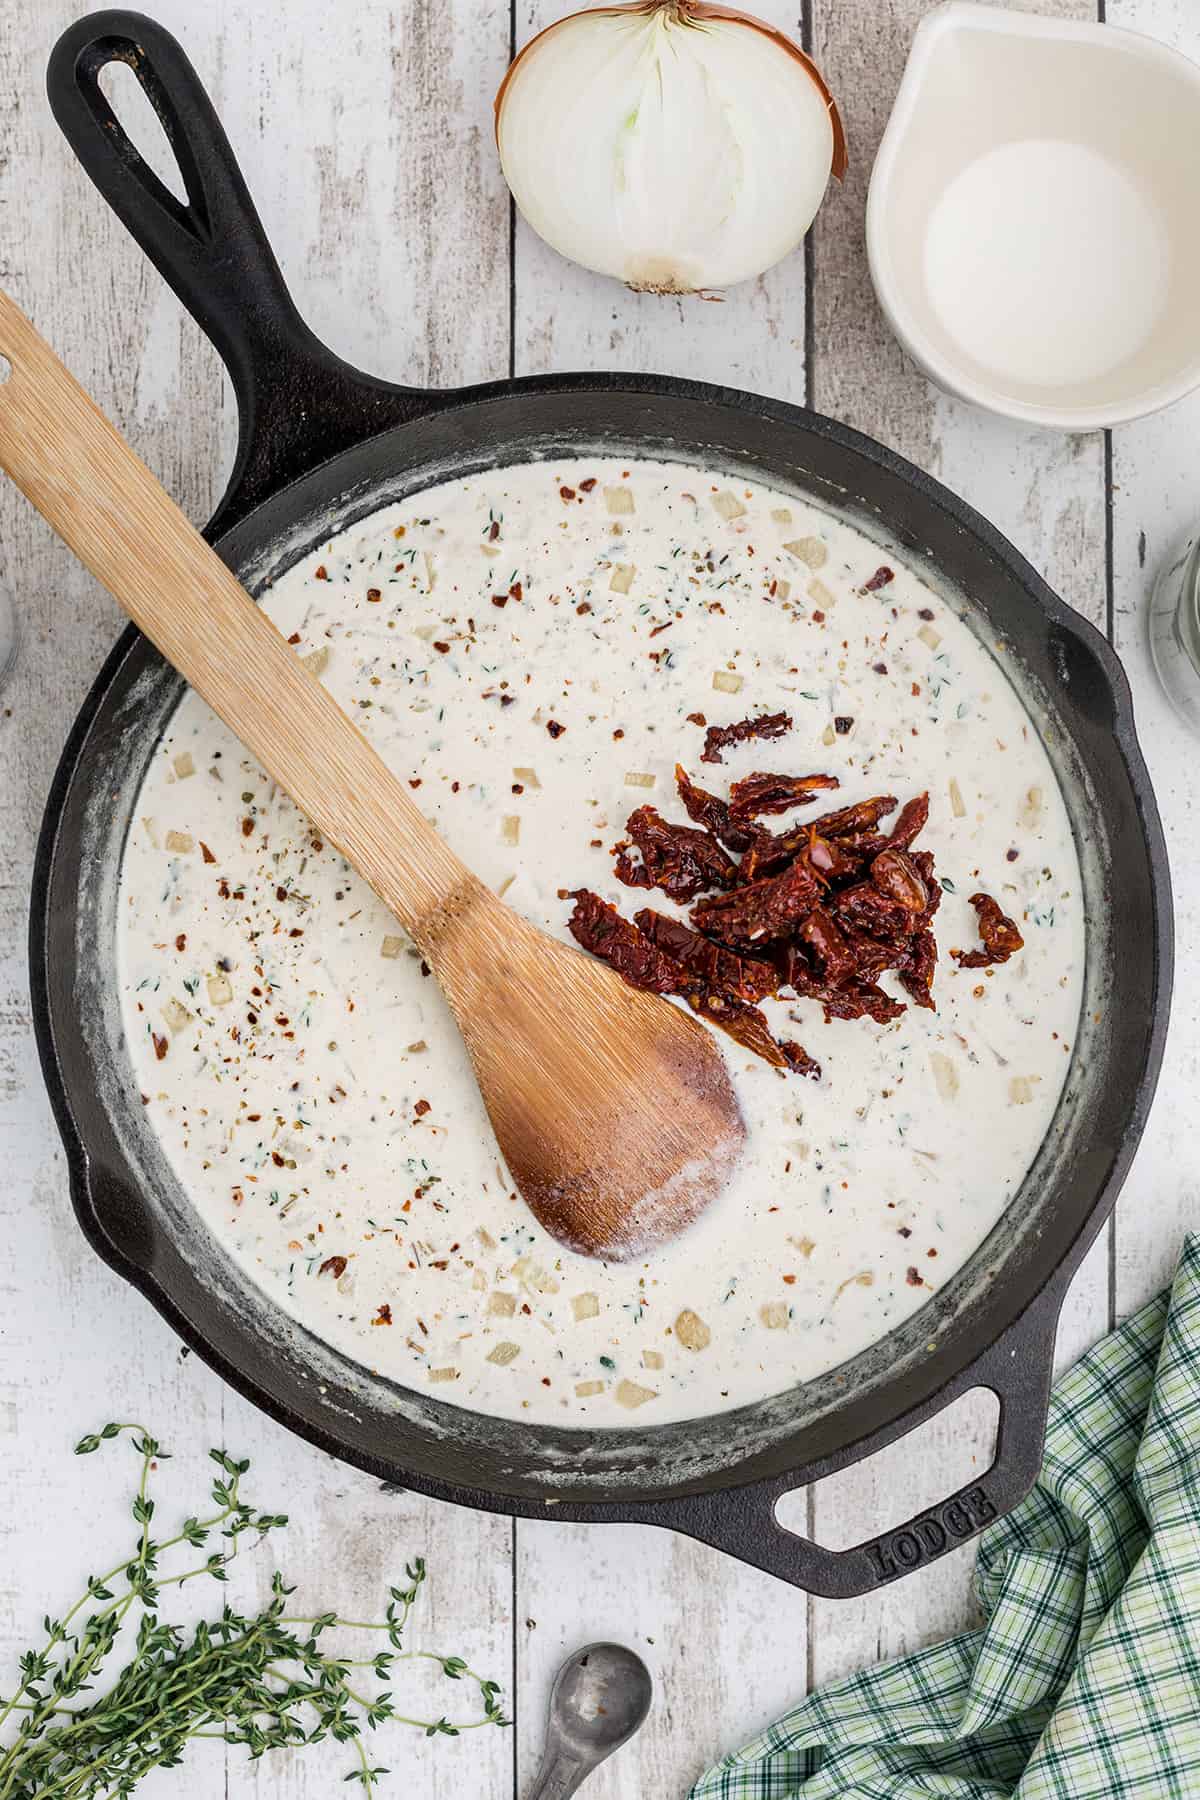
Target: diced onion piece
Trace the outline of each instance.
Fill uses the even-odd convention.
[[[932,652],[937,650],[941,642],[941,636],[928,624],[924,624],[917,632],[918,637],[928,648]]]
[[[635,512],[635,502],[632,490],[624,486],[605,487],[604,492],[607,509],[610,515],[627,515]]]
[[[156,850],[162,848],[155,820],[151,817],[145,815],[141,821],[151,843]]]
[[[627,594],[631,591],[636,574],[636,565],[630,564],[618,564],[613,569],[609,584],[610,591],[622,594]]]
[[[355,1276],[352,1271],[347,1270],[337,1281],[337,1291],[343,1295],[349,1295],[354,1292],[356,1284]]]
[[[807,585],[807,594],[814,604],[820,608],[827,610],[835,604],[837,595],[818,577],[814,576]]]
[[[619,1405],[630,1410],[635,1409],[657,1397],[657,1392],[626,1379],[618,1383],[615,1393],[615,1397]]]
[[[573,1297],[571,1302],[575,1320],[579,1322],[595,1317],[599,1315],[600,1307],[598,1295],[593,1292],[586,1292]]]
[[[732,491],[724,490],[715,495],[713,499],[713,507],[721,517],[727,520],[732,520],[745,515],[747,509]]]
[[[490,1316],[509,1317],[516,1315],[517,1299],[515,1295],[501,1290],[496,1290],[489,1295],[488,1312]]]
[[[828,550],[822,539],[813,536],[787,541],[782,547],[815,571],[823,567],[828,557]]]
[[[771,510],[771,517],[774,522],[782,527],[790,526],[793,521],[793,515],[789,509],[780,508]]]
[[[505,1366],[511,1363],[520,1353],[520,1345],[510,1341],[504,1341],[494,1346],[488,1354],[486,1361],[499,1366]]]
[[[661,1370],[664,1366],[664,1358],[661,1352],[644,1348],[642,1355],[643,1366],[650,1370]]]
[[[503,844],[511,846],[519,844],[521,820],[518,815],[505,815],[501,817],[500,839]]]
[[[400,936],[388,934],[382,938],[380,953],[383,958],[390,959],[398,958],[403,952],[405,945],[405,939]]]
[[[206,983],[210,1003],[215,1006],[227,1005],[233,998],[233,988],[226,974],[221,972],[207,976]]]
[[[165,846],[168,851],[183,854],[189,853],[195,848],[195,841],[192,834],[175,830],[171,830],[166,833]]]
[[[822,743],[826,746],[832,746],[836,741],[836,731],[832,724],[827,724],[822,733]]]
[[[541,785],[535,769],[523,767],[513,767],[512,772],[513,779],[527,788],[534,789],[539,789]]]
[[[417,625],[412,628],[414,636],[423,641],[428,642],[432,641],[439,629],[437,623]]]
[[[479,1227],[476,1234],[482,1246],[486,1249],[491,1250],[497,1247],[496,1241],[486,1228]]]
[[[959,1077],[957,1069],[953,1061],[941,1052],[931,1051],[930,1062],[938,1094],[942,1100],[949,1102],[955,1099],[959,1088]]]
[[[1011,1104],[1020,1105],[1031,1103],[1034,1097],[1033,1092],[1033,1080],[1038,1079],[1024,1076],[1016,1076],[1011,1079],[1009,1085],[1009,1096]]]
[[[577,1398],[590,1398],[604,1391],[604,1382],[597,1380],[587,1380],[575,1384],[574,1392]]]
[[[712,687],[716,690],[732,694],[739,693],[744,685],[744,679],[742,675],[734,672],[723,670],[718,670],[713,672],[712,681]]]
[[[321,646],[303,656],[301,660],[302,664],[314,678],[319,678],[323,673],[329,661],[330,651],[328,646]]]
[[[432,592],[436,584],[436,566],[434,554],[426,550],[423,554],[426,578],[427,591]]]
[[[444,1367],[440,1368],[432,1368],[427,1372],[430,1383],[442,1383],[456,1380],[460,1378],[460,1371],[454,1367]]]
[[[656,784],[656,776],[650,772],[628,771],[624,777],[624,786],[645,789],[653,789]]]
[[[193,1017],[192,1013],[177,999],[171,998],[162,1010],[162,1015],[170,1031],[174,1033],[184,1030]]]
[[[775,592],[773,597],[781,601],[786,601],[790,598],[791,590],[791,585],[789,581],[785,579],[777,579],[774,583]]]
[[[674,1331],[677,1339],[687,1350],[700,1351],[708,1347],[711,1342],[711,1330],[703,1320],[692,1309],[683,1309],[674,1321]]]
[[[763,1305],[760,1310],[760,1318],[763,1325],[768,1329],[774,1330],[787,1328],[789,1321],[789,1310],[787,1304],[781,1301],[772,1301]]]
[[[963,797],[960,786],[956,778],[951,777],[948,784],[948,790],[952,813],[955,818],[962,818],[966,816],[967,809]]]
[[[473,1290],[477,1292],[486,1292],[488,1287],[488,1278],[483,1269],[477,1268],[473,1270],[471,1285]]]
[[[193,758],[190,752],[184,751],[173,758],[173,767],[177,778],[183,780],[195,774],[195,766]]]
[[[1029,789],[1019,811],[1019,822],[1024,829],[1032,831],[1037,828],[1043,809],[1043,791],[1038,785]]]

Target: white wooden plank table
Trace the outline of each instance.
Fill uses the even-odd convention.
[[[354,362],[401,380],[439,384],[553,369],[613,367],[689,374],[815,405],[892,444],[966,496],[1023,549],[1070,602],[1111,632],[1132,676],[1141,734],[1166,818],[1176,881],[1180,956],[1172,1034],[1155,1114],[1117,1214],[1074,1283],[1059,1340],[1067,1359],[1162,1282],[1199,1207],[1200,1169],[1188,1134],[1200,1049],[1200,850],[1194,789],[1195,746],[1172,720],[1147,661],[1144,633],[1146,587],[1171,540],[1200,514],[1200,399],[1112,437],[1071,438],[1007,426],[940,396],[907,365],[880,321],[866,275],[861,215],[869,165],[923,0],[757,0],[758,10],[811,44],[844,108],[853,159],[848,183],[827,202],[806,251],[716,304],[637,297],[561,262],[512,218],[492,147],[490,101],[511,49],[559,12],[553,0],[364,0],[157,0],[154,13],[181,36],[217,103],[297,299],[318,332]],[[609,1634],[637,1645],[661,1678],[656,1707],[642,1735],[594,1779],[593,1800],[679,1794],[708,1758],[741,1740],[816,1682],[959,1627],[969,1616],[970,1547],[868,1600],[819,1603],[689,1541],[647,1528],[517,1524],[388,1493],[280,1430],[234,1397],[88,1249],[70,1217],[64,1164],[38,1073],[29,1015],[25,939],[32,850],[47,788],[68,725],[121,621],[7,483],[0,487],[0,577],[18,597],[24,640],[16,677],[0,699],[0,1597],[0,1693],[8,1686],[13,1651],[123,1532],[117,1467],[69,1459],[73,1439],[108,1416],[144,1418],[177,1452],[164,1503],[188,1504],[209,1443],[254,1456],[258,1497],[293,1514],[280,1558],[315,1603],[366,1605],[411,1553],[425,1553],[432,1575],[415,1639],[461,1655],[505,1684],[517,1729],[433,1742],[393,1733],[383,1754],[397,1787],[436,1800],[518,1800],[537,1764],[547,1686],[560,1657],[587,1637]],[[0,277],[194,517],[207,516],[233,452],[232,404],[214,355],[82,176],[51,122],[43,91],[46,54],[75,11],[63,0],[4,0],[0,61]],[[906,1515],[989,1458],[990,1410],[969,1400],[913,1440],[793,1501],[791,1518],[830,1543],[846,1544]],[[205,1744],[185,1791],[305,1798],[330,1792],[344,1769],[337,1747],[254,1766]],[[1200,57],[1200,18],[1190,0],[1106,0],[1110,21],[1153,33]],[[1062,14],[1094,17],[1093,0],[1052,0]],[[170,1773],[146,1784],[150,1797],[181,1791]]]

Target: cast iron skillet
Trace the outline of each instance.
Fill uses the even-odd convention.
[[[135,630],[120,638],[73,729],[50,795],[37,858],[31,919],[34,1001],[42,1063],[69,1159],[74,1206],[89,1240],[225,1378],[274,1417],[334,1454],[388,1479],[452,1501],[525,1516],[644,1521],[685,1531],[816,1593],[856,1595],[935,1556],[1017,1502],[1038,1469],[1057,1313],[1070,1277],[1112,1206],[1146,1117],[1163,1047],[1171,969],[1171,917],[1165,849],[1120,667],[1100,635],[1069,611],[993,528],[920,471],[838,423],[775,401],[686,381],[616,374],[508,381],[440,394],[395,386],[354,371],[318,342],[294,309],[216,115],[179,45],[147,18],[106,11],[69,28],[51,56],[48,93],[57,119],[91,178],[217,346],[231,373],[241,417],[236,468],[207,536],[254,591],[340,525],[449,475],[576,450],[675,457],[758,475],[831,506],[918,565],[999,652],[1044,735],[1066,795],[1083,864],[1089,931],[1085,1004],[1066,1092],[1041,1154],[1005,1217],[973,1259],[908,1325],[824,1378],[732,1414],[643,1430],[579,1431],[493,1420],[377,1378],[313,1339],[247,1282],[194,1216],[146,1124],[122,1036],[114,970],[117,867],[142,774],[183,686]],[[1002,1406],[997,1458],[988,1473],[905,1526],[836,1553],[783,1529],[773,1510],[782,1494],[875,1451],[977,1384],[994,1389]],[[180,205],[137,154],[98,88],[97,75],[114,58],[130,64],[158,112],[184,177],[188,201]]]

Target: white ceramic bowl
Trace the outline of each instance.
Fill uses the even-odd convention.
[[[952,0],[921,22],[872,174],[867,209],[867,244],[872,278],[883,312],[906,351],[937,384],[961,398],[1022,421],[1076,431],[1104,428],[1157,411],[1200,385],[1200,68],[1178,53],[1138,34]]]

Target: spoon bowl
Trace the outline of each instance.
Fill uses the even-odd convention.
[[[646,1664],[634,1651],[610,1641],[589,1644],[563,1662],[554,1681],[549,1704],[546,1752],[529,1800],[567,1800],[600,1763],[627,1742],[646,1720],[651,1704],[654,1684]]]

